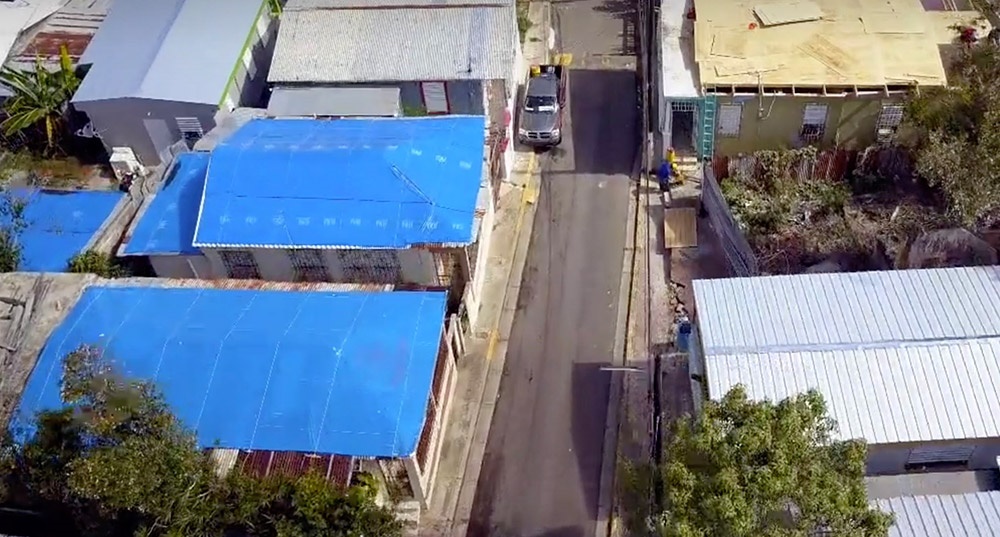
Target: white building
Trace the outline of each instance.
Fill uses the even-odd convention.
[[[825,396],[830,414],[838,423],[840,438],[863,438],[869,442],[868,474],[896,474],[924,468],[995,468],[1000,445],[1000,267],[965,268],[782,276],[694,281],[696,318],[691,367],[695,394],[717,399],[740,383],[752,398],[778,400],[815,388]]]

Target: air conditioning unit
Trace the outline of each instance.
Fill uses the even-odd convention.
[[[141,175],[145,172],[143,168],[131,147],[114,147],[110,159],[110,165],[117,179],[121,182],[129,175]]]

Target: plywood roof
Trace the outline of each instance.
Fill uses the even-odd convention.
[[[695,56],[702,86],[793,86],[802,87],[843,86],[875,87],[910,84],[932,86],[945,85],[946,77],[938,45],[952,43],[956,35],[952,25],[977,23],[984,37],[989,28],[976,12],[926,12],[918,0],[798,0],[803,4],[818,8],[823,14],[819,20],[792,22],[771,26],[775,21],[762,21],[756,13],[779,14],[794,2],[783,0],[695,0]]]

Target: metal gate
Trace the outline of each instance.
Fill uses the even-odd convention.
[[[402,282],[402,268],[396,250],[365,249],[336,250],[347,282],[358,283],[396,284]]]

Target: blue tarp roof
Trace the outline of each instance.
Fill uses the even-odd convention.
[[[19,270],[34,272],[65,272],[70,258],[81,252],[96,232],[100,229],[124,194],[118,191],[73,191],[15,190],[9,193],[12,197],[26,201],[24,216],[26,226],[20,237],[23,254]]]
[[[122,98],[143,98],[216,105],[220,102],[262,7],[262,0],[130,0],[114,2],[106,18],[86,49],[79,63],[92,65],[73,98],[73,103]]]
[[[127,377],[154,380],[181,421],[196,432],[199,444],[206,447],[292,451],[359,456],[404,456],[414,453],[423,424],[444,321],[446,292],[316,292],[108,286],[88,288],[60,326],[51,335],[24,390],[16,425],[25,426],[36,410],[60,408],[61,358],[84,344],[98,345]]]
[[[332,120],[274,119],[252,120],[214,149],[193,244],[206,247],[403,248],[420,244],[471,244],[477,196],[482,181],[486,118],[479,116],[448,116],[431,118],[380,118]]]
[[[123,251],[123,255],[192,254],[201,253],[192,244],[198,209],[209,161],[209,153],[201,152],[190,152],[179,155],[176,159],[166,183],[154,197],[142,215]]]

